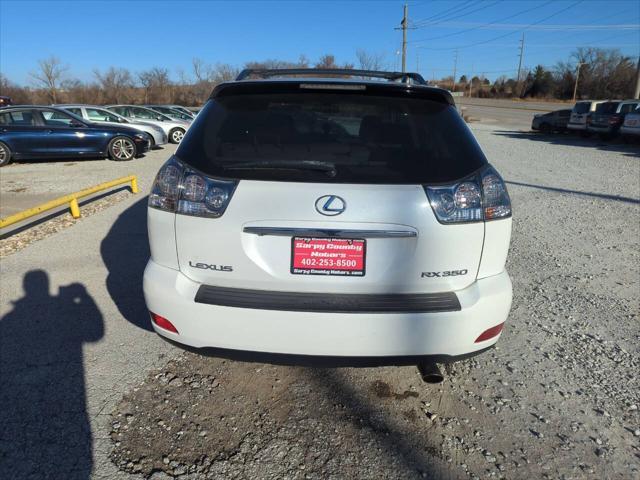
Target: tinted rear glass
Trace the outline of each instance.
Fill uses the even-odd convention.
[[[0,124],[4,125],[27,126],[31,126],[35,125],[34,119],[31,110],[26,110],[24,111],[14,111],[0,114]]]
[[[333,183],[417,184],[446,182],[464,177],[486,164],[486,159],[454,107],[433,100],[348,93],[297,92],[292,93],[244,94],[219,97],[209,101],[192,126],[176,153],[180,159],[208,175],[225,178]],[[303,168],[311,165],[336,167],[332,172]],[[260,168],[250,168],[257,163]]]
[[[581,103],[576,103],[576,104],[573,109],[574,114],[575,113],[582,114],[587,113],[590,111],[591,103],[589,102],[579,102]]]
[[[602,103],[596,106],[596,108],[595,112],[599,114],[611,114],[615,113],[619,104],[619,102],[605,102],[607,103]]]

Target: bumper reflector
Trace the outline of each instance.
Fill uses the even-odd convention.
[[[492,338],[496,336],[502,331],[504,324],[504,322],[500,324],[490,328],[486,330],[476,339],[474,343],[478,343]]]
[[[174,325],[170,321],[163,317],[152,312],[149,312],[152,320],[157,326],[171,332],[178,334],[178,332]]]

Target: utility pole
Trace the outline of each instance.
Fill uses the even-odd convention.
[[[452,91],[455,91],[456,81],[457,65],[458,55],[458,51],[456,48],[455,52],[454,63],[453,76],[453,80]]]
[[[639,55],[638,61],[636,79],[636,84],[635,88],[634,97],[636,99],[640,99],[640,57]]]
[[[575,102],[576,100],[578,85],[581,67],[583,65],[585,65],[585,63],[579,62],[577,66],[576,80],[575,81],[573,96],[573,101]]]
[[[517,84],[518,96],[520,96],[520,90],[521,72],[523,55],[524,47],[524,33],[523,31],[520,43],[520,47],[519,62],[517,76]]]
[[[402,72],[406,72],[406,62],[407,40],[407,30],[414,29],[409,27],[408,12],[408,5],[404,3],[403,10],[403,18],[401,22],[401,26],[394,29],[397,30],[402,30],[403,34],[402,47]]]
[[[403,33],[402,52],[402,72],[406,72],[406,54],[407,38],[408,16],[408,5],[404,3],[403,15],[403,19],[401,25]]]

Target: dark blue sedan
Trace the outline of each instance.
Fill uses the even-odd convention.
[[[123,126],[106,126],[88,122],[77,116],[58,108],[38,106],[14,106],[0,109],[0,166],[4,166],[14,159],[68,158],[72,157],[76,158],[107,157],[119,161],[130,160],[149,150],[150,141],[146,133]]]

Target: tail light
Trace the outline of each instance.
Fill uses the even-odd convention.
[[[214,218],[220,217],[225,211],[237,185],[237,181],[230,181],[215,179],[204,175],[186,166],[175,157],[171,157],[163,166],[156,176],[149,199],[149,207],[165,211],[186,215]]]
[[[445,186],[424,186],[432,208],[439,222],[446,224],[464,223],[486,221],[511,217],[512,212],[510,198],[503,180],[493,167],[488,167],[481,172],[454,184]]]
[[[620,123],[622,123],[623,117],[619,115],[613,115],[609,118],[609,122],[608,123],[612,125],[616,125]]]

